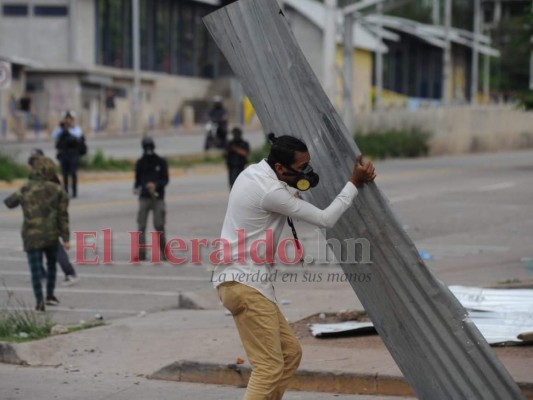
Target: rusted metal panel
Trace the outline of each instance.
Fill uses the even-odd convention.
[[[343,271],[350,274],[371,274],[370,282],[358,283],[356,278],[350,282],[402,372],[420,398],[433,400],[468,399],[522,399],[521,392],[469,318],[465,310],[445,286],[435,278],[421,260],[413,243],[402,228],[385,198],[374,183],[362,189],[354,204],[334,228],[327,231],[327,236],[342,241],[349,238],[366,238],[371,244],[372,264],[342,264]],[[321,185],[306,194],[306,199],[321,208],[326,207],[345,184],[350,174],[358,149],[324,92],[292,34],[283,14],[275,0],[240,0],[207,16],[204,20],[210,32],[243,85],[244,90],[250,98],[266,132],[289,133],[303,139],[310,149],[313,164],[321,175]],[[336,255],[338,260],[344,260],[349,247],[345,244]]]

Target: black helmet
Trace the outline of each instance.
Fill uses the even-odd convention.
[[[155,145],[154,140],[150,137],[144,137],[142,140],[141,145],[144,150],[151,149],[151,150],[155,149]]]

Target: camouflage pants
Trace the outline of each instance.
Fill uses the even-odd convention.
[[[27,251],[27,256],[30,268],[32,285],[37,304],[44,301],[41,281],[43,277],[42,271],[44,271],[43,262],[43,255],[46,256],[47,265],[46,276],[47,281],[46,286],[47,296],[53,296],[54,294],[56,279],[57,246],[47,247],[47,248],[31,250]]]

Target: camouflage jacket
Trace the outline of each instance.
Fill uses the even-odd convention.
[[[59,236],[65,242],[69,240],[69,235],[68,196],[58,183],[59,181],[55,172],[55,165],[52,160],[46,157],[40,157],[34,164],[27,183],[3,201],[9,209],[22,205],[24,219],[21,232],[25,251],[44,248],[57,245]]]

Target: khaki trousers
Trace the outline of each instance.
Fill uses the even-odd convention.
[[[218,293],[223,304],[232,314],[245,350],[252,367],[252,372],[245,395],[244,400],[281,400],[292,376],[298,367],[302,354],[300,345],[287,321],[276,304],[269,300],[256,290],[238,282],[226,282],[218,286]]]

